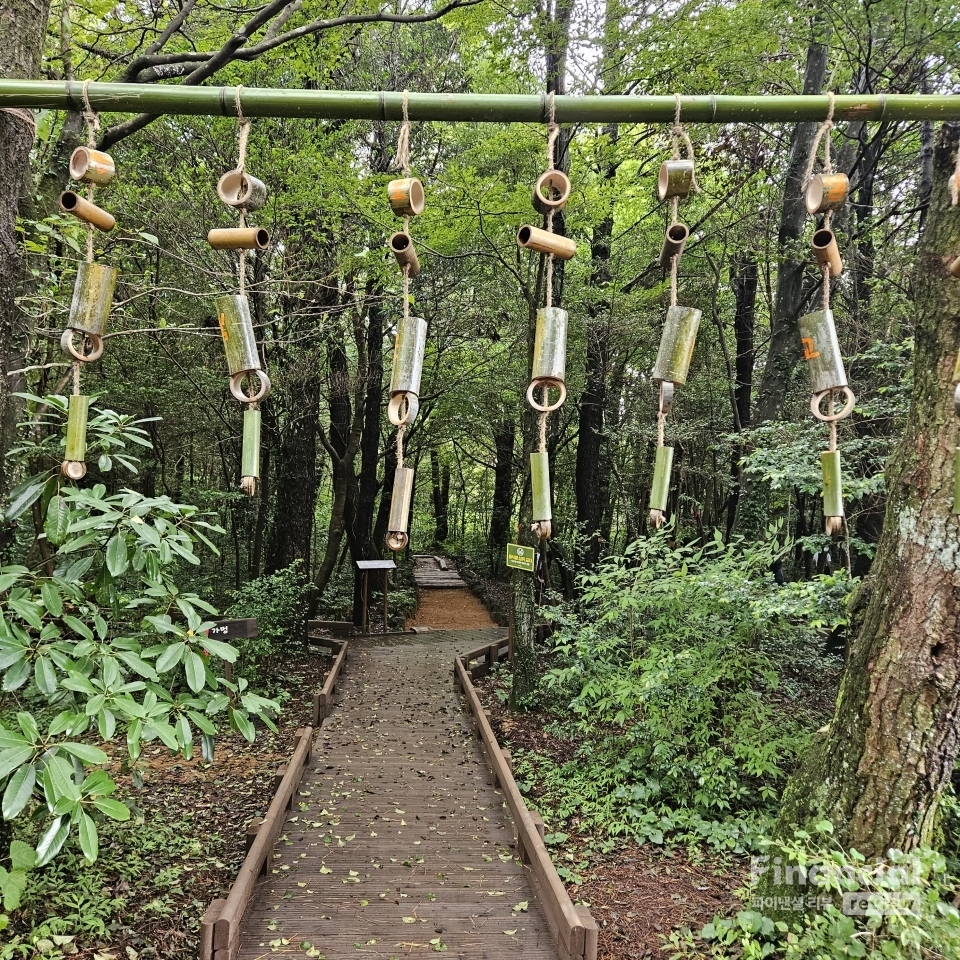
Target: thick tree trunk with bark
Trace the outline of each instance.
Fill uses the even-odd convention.
[[[449,506],[450,468],[449,464],[441,464],[438,453],[434,448],[430,450],[431,469],[431,486],[435,525],[434,542],[438,547],[445,543],[449,536]]]
[[[8,451],[15,441],[20,405],[12,393],[22,387],[7,376],[8,370],[20,368],[29,335],[28,325],[17,303],[22,275],[22,259],[15,229],[17,212],[22,194],[29,189],[29,158],[34,139],[34,124],[32,111],[0,110],[0,462],[5,462]],[[0,76],[4,79],[26,79],[36,77],[39,70],[43,40],[49,16],[49,0],[8,0],[0,10]],[[12,480],[9,469],[0,472],[0,504],[4,500]],[[10,535],[10,530],[0,529],[0,550]]]
[[[889,847],[905,850],[931,842],[939,799],[948,784],[958,748],[960,695],[960,528],[952,510],[954,454],[960,435],[960,422],[954,412],[952,375],[960,344],[960,282],[946,274],[946,264],[960,253],[960,208],[950,207],[946,183],[955,163],[960,124],[946,125],[935,155],[935,179],[928,219],[916,270],[916,341],[913,397],[905,437],[887,467],[887,515],[874,569],[852,600],[851,627],[856,630],[830,730],[809,749],[786,791],[779,824],[781,834],[824,818],[833,822],[838,840],[869,857],[882,855]]]
[[[493,436],[496,454],[496,461],[494,475],[494,488],[489,537],[489,545],[491,568],[495,573],[502,573],[505,568],[505,546],[511,534],[510,524],[512,513],[512,496],[514,469],[514,449],[516,433],[516,423],[512,418],[505,417],[493,423]]]

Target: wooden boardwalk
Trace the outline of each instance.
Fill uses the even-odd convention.
[[[329,960],[423,956],[438,952],[466,960],[555,960],[556,955],[545,919],[531,893],[514,844],[514,833],[500,793],[495,789],[453,689],[451,667],[454,655],[497,639],[501,630],[474,630],[351,640],[349,665],[333,713],[319,733],[315,753],[291,810],[271,868],[260,884],[242,929],[240,960],[280,956],[322,956]]]
[[[455,562],[447,558],[440,558],[424,555],[416,555],[414,559],[414,581],[417,589],[460,588],[466,589],[467,585],[457,571]]]

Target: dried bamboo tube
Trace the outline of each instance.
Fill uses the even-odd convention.
[[[418,275],[421,268],[411,236],[404,232],[396,232],[390,238],[389,245],[401,269],[409,266],[409,276],[414,277]]]
[[[658,192],[660,200],[676,197],[686,198],[692,188],[694,177],[694,161],[689,159],[679,159],[662,162],[658,177]]]
[[[665,269],[670,269],[672,257],[677,257],[678,263],[689,235],[689,230],[683,223],[674,223],[667,228],[661,250],[659,259],[661,266]]]
[[[115,175],[115,165],[111,155],[84,145],[76,148],[71,156],[69,167],[70,177],[75,180],[81,180],[102,185],[111,182]]]
[[[813,177],[808,184],[805,193],[805,202],[808,213],[815,214],[835,210],[842,206],[846,199],[848,191],[848,179],[846,174],[840,173],[820,174]]]
[[[553,253],[557,258],[565,260],[571,259],[576,254],[576,243],[572,239],[529,225],[523,225],[518,229],[517,240],[518,246],[547,254]]]
[[[836,239],[832,230],[826,229],[820,229],[814,233],[812,245],[817,262],[822,267],[827,264],[830,277],[835,279],[841,275],[843,270],[843,265]]]
[[[269,233],[265,228],[247,227],[245,228],[233,228],[213,229],[208,232],[207,240],[212,248],[220,250],[251,249],[264,250],[269,247]]]
[[[64,191],[59,197],[59,205],[63,211],[76,217],[82,221],[90,224],[105,232],[113,230],[116,225],[115,219],[111,214],[83,198],[73,191]]]
[[[266,203],[268,195],[266,185],[259,179],[239,170],[235,169],[227,172],[220,178],[217,187],[218,196],[227,205],[234,208],[242,208],[248,211],[255,211],[261,209]]]
[[[402,178],[390,181],[387,188],[388,198],[391,208],[396,216],[400,217],[420,215],[425,207],[425,195],[421,181],[416,178]]]
[[[545,216],[551,212],[562,210],[568,201],[571,190],[571,185],[568,177],[561,170],[551,169],[542,174],[538,179],[533,189],[532,204],[537,211]]]

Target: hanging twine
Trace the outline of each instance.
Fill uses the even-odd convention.
[[[671,259],[671,272],[670,295],[670,306],[673,307],[677,306],[678,286],[678,271],[679,255],[674,255]]]
[[[657,446],[662,448],[665,444],[665,433],[666,413],[661,409],[659,409],[657,417]]]
[[[72,364],[72,379],[73,387],[72,391],[73,395],[80,395],[80,374],[81,364],[79,360],[74,360]]]
[[[404,459],[403,436],[406,429],[406,424],[402,424],[398,427],[396,443],[397,463],[398,470],[404,467]]]
[[[681,139],[685,146],[688,160],[694,161],[694,151],[692,142],[686,130],[680,121],[681,109],[681,94],[675,94],[675,110],[674,123],[672,129],[672,159],[677,160],[681,159],[680,146]],[[700,187],[694,170],[691,185],[691,190],[696,193],[700,193]],[[676,216],[676,202],[678,198],[674,198],[674,223]]]
[[[238,85],[235,91],[235,105],[239,122],[238,139],[238,153],[237,170],[240,176],[239,181],[239,190],[243,190],[243,175],[245,170],[246,156],[251,128],[251,120],[245,117],[242,110],[241,97],[242,85]],[[239,253],[238,276],[240,297],[245,295],[247,249],[241,249]],[[242,206],[238,210],[240,228],[246,228],[246,207]]]
[[[403,119],[400,130],[394,162],[394,166],[402,170],[405,176],[409,176],[410,172],[410,124],[408,110],[408,105],[409,94],[406,88],[402,94],[402,109]]]
[[[95,148],[96,144],[96,135],[100,127],[99,116],[94,110],[90,102],[88,89],[90,81],[85,80],[82,87],[82,97],[84,105],[83,117],[86,123],[88,147]],[[86,225],[87,242],[86,247],[86,259],[88,263],[93,263],[94,245],[94,227],[89,221]],[[95,185],[92,181],[87,184],[87,200],[92,203],[94,197]]]
[[[0,113],[6,113],[19,118],[24,123],[30,128],[31,136],[35,136],[36,132],[36,122],[32,110],[24,108],[0,107]]]
[[[821,141],[824,141],[824,173],[828,174],[833,171],[831,153],[831,139],[829,135],[834,126],[833,119],[835,103],[835,96],[832,91],[828,93],[829,100],[828,113],[826,118],[818,130],[811,150],[803,181],[804,189],[813,175],[813,170]]]
[[[560,131],[559,127],[556,122],[555,101],[555,93],[551,90],[549,100],[549,112],[547,150],[547,162],[548,170],[555,169],[555,147]],[[554,259],[554,254],[550,252],[547,256],[545,280],[545,305],[548,310],[552,307],[552,295]],[[553,222],[554,212],[552,208],[546,216],[546,229],[548,233],[554,233]]]
[[[949,185],[949,191],[951,199],[951,205],[955,206],[960,204],[960,148],[957,149],[957,159],[953,175],[950,180]]]

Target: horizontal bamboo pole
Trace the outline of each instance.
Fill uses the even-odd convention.
[[[404,95],[398,92],[279,89],[241,87],[238,97],[244,116],[402,120]],[[89,103],[98,112],[237,116],[237,88],[156,84],[89,83]],[[442,94],[409,92],[408,96],[409,119],[417,121],[548,123],[551,105],[547,95]],[[828,114],[829,99],[826,95],[746,96],[681,96],[680,120],[699,123],[822,121]],[[555,113],[558,123],[673,122],[676,104],[673,96],[588,96],[556,96]],[[836,95],[833,120],[960,120],[960,95]],[[82,81],[0,80],[0,107],[84,110]]]

